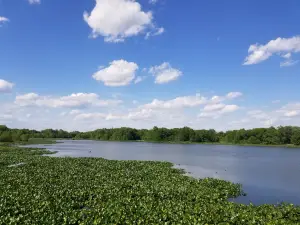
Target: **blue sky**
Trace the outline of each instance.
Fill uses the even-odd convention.
[[[166,0],[89,0],[85,1],[63,0],[0,0],[0,105],[0,122],[11,127],[42,129],[49,127],[71,130],[87,130],[105,127],[114,127],[127,126],[141,128],[149,128],[153,126],[179,127],[188,126],[199,129],[213,128],[218,130],[285,125],[300,125],[300,94],[299,90],[300,46],[299,26],[300,16],[300,2],[296,0],[285,1],[223,1],[219,0],[203,1],[192,0],[187,2]]]

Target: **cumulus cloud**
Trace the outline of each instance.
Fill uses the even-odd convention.
[[[224,101],[225,98],[221,96],[214,96],[211,98],[211,102],[215,103],[219,102]]]
[[[300,112],[295,110],[291,110],[293,111],[287,111],[284,115],[287,117],[294,117],[300,115]]]
[[[6,93],[11,92],[12,88],[14,87],[14,84],[4,80],[0,79],[0,93]]]
[[[173,99],[167,100],[161,100],[155,99],[150,103],[141,105],[133,109],[129,109],[127,113],[116,114],[108,113],[83,113],[79,114],[74,118],[77,120],[89,120],[102,119],[106,121],[110,120],[143,121],[150,120],[158,123],[160,121],[166,123],[166,121],[172,121],[176,118],[181,118],[186,117],[181,109],[203,106],[202,112],[198,117],[212,117],[216,118],[229,113],[234,112],[240,108],[236,105],[227,105],[222,103],[218,103],[214,104],[211,100],[198,94],[194,96],[181,96]],[[227,98],[227,95],[222,98],[224,102]]]
[[[93,93],[82,93],[72,94],[68,96],[57,97],[45,96],[39,96],[38,94],[34,93],[27,93],[29,94],[20,95],[16,96],[15,103],[17,105],[22,107],[31,106],[36,106],[54,108],[72,108],[76,107],[99,106],[108,106],[120,104],[123,101],[117,100],[104,100],[100,99],[98,95]]]
[[[111,120],[131,120],[135,121],[142,120],[146,120],[151,118],[154,117],[155,113],[152,109],[136,109],[126,113],[122,114],[104,113],[84,113],[78,114],[75,118],[75,120],[86,120],[103,119],[108,121]]]
[[[84,11],[84,18],[85,22],[89,25],[92,30],[92,37],[103,36],[106,42],[123,42],[127,38],[132,36],[136,36],[148,30],[157,30],[153,22],[153,16],[151,11],[147,12],[143,11],[141,5],[134,0],[96,0],[96,5],[90,13]]]
[[[40,4],[42,2],[39,0],[28,0],[29,4]]]
[[[0,114],[13,115],[13,118],[9,119],[10,126],[40,129],[44,129],[50,127],[54,128],[72,130],[88,130],[109,127],[119,127],[126,126],[140,128],[150,128],[154,126],[159,126],[172,128],[176,127],[189,126],[198,129],[207,129],[211,128],[220,129],[228,129],[229,125],[228,121],[238,120],[241,113],[233,113],[241,107],[226,103],[232,100],[227,96],[233,96],[228,94],[217,97],[221,102],[214,102],[210,96],[203,96],[199,94],[183,96],[164,100],[155,99],[147,103],[140,103],[142,98],[132,104],[126,105],[117,105],[121,103],[118,99],[108,100],[102,99],[97,95],[93,93],[81,93],[64,96],[42,96],[35,93],[29,93],[22,95],[18,95],[15,100],[14,104],[3,107],[12,111],[2,110],[0,106]],[[221,119],[223,115],[228,119]],[[108,106],[100,108],[96,106]],[[30,117],[25,116],[30,114]]]
[[[124,60],[120,59],[122,60],[118,60],[112,61],[108,67],[100,69],[100,70],[93,74],[93,76],[92,76],[95,80],[103,82],[105,86],[124,86],[128,85],[134,80],[136,71],[138,70],[138,66],[136,63],[132,62],[128,62]]]
[[[149,70],[150,73],[154,76],[155,76],[155,83],[160,84],[162,84],[170,82],[178,79],[182,74],[182,73],[180,70],[173,68],[172,67],[169,63],[165,62],[161,64],[162,65],[151,67]]]
[[[289,104],[285,106],[284,106],[278,110],[265,111],[261,110],[254,110],[247,112],[247,119],[249,120],[247,125],[253,128],[254,127],[261,127],[280,126],[295,125],[300,122],[296,120],[292,120],[292,118],[297,116],[299,111],[297,111],[295,107]]]
[[[79,120],[94,119],[104,119],[108,116],[106,114],[100,113],[84,113],[77,115],[75,118],[75,120]]]
[[[294,64],[290,59],[292,53],[296,53],[300,52],[300,36],[294,36],[296,37],[286,38],[280,38],[280,37],[274,40],[269,41],[268,43],[264,45],[256,44],[251,45],[248,50],[249,55],[245,58],[244,65],[251,65],[260,63],[270,58],[272,55],[277,54],[288,61],[283,62],[280,66],[290,66]]]
[[[0,28],[2,24],[9,22],[9,19],[5,17],[0,16]]]
[[[199,95],[194,95],[196,96],[186,96],[178,97],[174,99],[164,101],[162,100],[154,99],[152,102],[141,106],[142,108],[153,109],[178,109],[188,107],[193,107],[205,104],[207,101],[207,99],[206,98]]]
[[[252,110],[248,112],[247,111],[247,115],[251,118],[253,118],[259,120],[269,120],[270,118],[270,116],[266,113],[261,110]]]
[[[141,110],[134,111],[129,113],[126,117],[127,118],[133,120],[146,120],[153,117],[154,115],[154,111],[151,109],[139,109]]]
[[[295,117],[300,115],[300,103],[298,102],[294,103],[290,103],[286,105],[285,105],[278,110],[276,111],[279,113],[283,114],[283,116],[288,117]]]
[[[209,99],[206,97],[202,96],[199,94],[188,96],[182,96],[169,100],[161,100],[155,99],[150,103],[140,106],[140,108],[155,109],[175,109],[190,108],[199,106],[204,105],[203,111],[208,111],[221,110],[223,109],[225,111],[230,110],[229,106],[222,103],[221,102],[227,101],[242,96],[242,93],[238,92],[231,92],[224,96],[213,96],[213,97]]]
[[[205,106],[201,113],[197,116],[200,118],[219,118],[221,115],[237,111],[240,107],[236,105],[232,105],[218,104],[212,104],[214,105],[209,105]]]
[[[214,104],[206,105],[203,109],[203,111],[208,112],[216,111],[221,110],[225,107],[225,104],[217,103],[218,104]]]
[[[223,130],[245,128],[264,127],[284,125],[299,125],[300,121],[300,103],[296,102],[278,106],[277,110],[264,108],[257,110],[246,111],[242,106],[230,103],[236,96],[241,96],[241,94],[232,94],[237,92],[230,92],[221,96],[203,96],[198,94],[194,95],[180,96],[168,99],[156,99],[142,104],[143,98],[133,102],[129,101],[127,106],[122,104],[118,99],[109,100],[101,99],[98,95],[91,93],[81,93],[64,96],[42,96],[35,93],[30,93],[23,95],[18,95],[14,103],[1,102],[0,113],[0,120],[3,124],[7,124],[12,127],[43,129],[51,127],[57,129],[61,128],[69,130],[88,130],[100,128],[117,127],[126,126],[140,128],[150,128],[154,126],[167,127],[178,127],[189,126],[195,129],[208,129],[213,128],[219,130]],[[96,106],[109,106],[100,108]],[[272,108],[276,106],[272,104]]]
[[[240,92],[230,92],[225,96],[216,96],[218,95],[211,97],[210,102],[213,103],[218,103],[228,100],[233,100],[242,96],[244,95]]]

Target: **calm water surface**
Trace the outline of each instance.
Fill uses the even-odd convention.
[[[62,157],[66,156],[77,157],[102,157],[107,159],[122,160],[144,160],[167,161],[171,162],[191,173],[195,177],[201,178],[210,177],[222,179],[243,184],[243,189],[249,195],[233,200],[234,202],[261,204],[275,204],[283,201],[300,205],[300,149],[263,147],[226,146],[216,145],[198,145],[162,144],[131,142],[113,142],[91,141],[74,141],[68,140],[58,144],[50,145],[36,145],[32,147],[44,147],[52,151],[59,151],[53,156]]]

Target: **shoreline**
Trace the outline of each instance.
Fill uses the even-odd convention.
[[[14,143],[12,144],[25,145],[46,144],[55,144],[60,143],[59,141],[69,140],[80,141],[84,141],[84,140],[88,141],[92,141],[115,142],[122,142],[143,143],[164,144],[172,144],[177,145],[175,144],[190,145],[194,145],[192,144],[199,145],[213,145],[230,146],[234,146],[253,147],[270,147],[283,148],[296,149],[300,149],[300,146],[292,145],[293,144],[281,145],[276,145],[256,144],[236,144],[232,143],[208,142],[180,142],[154,141],[134,140],[118,141],[120,140],[108,140],[88,139],[65,139],[57,138],[59,139],[51,138],[46,138],[44,139],[40,138],[36,139],[32,138],[27,142]],[[10,144],[12,143],[7,143]]]
[[[124,142],[141,143],[145,143],[164,144],[174,144],[193,145],[191,144],[200,145],[214,145],[233,146],[243,146],[248,147],[246,146],[253,147],[272,147],[291,148],[300,149],[300,146],[292,145],[291,144],[287,145],[274,145],[256,144],[238,144],[228,143],[212,142],[214,143],[206,142],[176,142],[158,141],[153,141],[135,140],[122,141],[114,140],[107,140],[89,139],[58,139],[61,140],[87,140],[94,141],[113,142]]]

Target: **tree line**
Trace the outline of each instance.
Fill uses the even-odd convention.
[[[73,139],[101,140],[106,141],[138,141],[161,142],[174,142],[209,143],[240,144],[275,145],[286,145],[290,144],[295,145],[300,145],[300,127],[286,126],[263,128],[233,130],[224,132],[218,132],[213,129],[205,130],[194,130],[188,127],[170,129],[154,127],[151,129],[137,129],[124,127],[120,128],[102,129],[86,132],[78,132],[80,131],[69,132],[62,130],[58,130],[48,129],[40,131],[25,129],[10,129],[4,125],[0,125],[0,142],[26,142],[32,138],[50,138]]]

